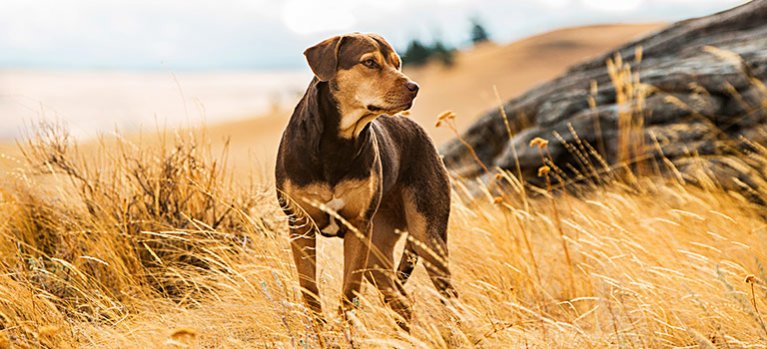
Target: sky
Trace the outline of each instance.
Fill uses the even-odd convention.
[[[29,68],[61,69],[178,70],[294,69],[304,66],[303,49],[329,36],[354,31],[380,33],[398,49],[403,49],[411,39],[417,38],[428,42],[437,37],[454,46],[468,45],[470,18],[482,20],[494,41],[507,42],[562,27],[602,23],[674,21],[721,11],[745,2],[741,0],[400,0],[281,0],[139,0],[129,1],[107,0],[0,0],[0,69]]]

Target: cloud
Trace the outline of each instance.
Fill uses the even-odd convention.
[[[597,10],[609,12],[623,12],[632,11],[638,9],[642,5],[643,1],[641,0],[582,0],[583,4],[587,7]]]
[[[743,2],[743,0],[418,0],[288,0],[284,1],[262,0],[131,0],[0,0],[0,67],[100,68],[192,68],[196,69],[293,67],[303,63],[299,52],[329,35],[352,31],[380,33],[398,47],[403,47],[413,38],[423,39],[440,38],[450,44],[462,45],[468,42],[468,18],[476,16],[482,19],[494,39],[504,42],[565,26],[628,21],[670,21],[712,13]]]
[[[556,9],[561,9],[569,6],[574,2],[571,0],[539,0],[540,3],[549,8]]]
[[[299,34],[309,34],[334,31],[346,30],[352,27],[356,22],[356,18],[351,11],[352,3],[349,1],[334,1],[324,2],[312,0],[289,0],[284,5],[282,11],[282,17],[285,24],[292,31]]]

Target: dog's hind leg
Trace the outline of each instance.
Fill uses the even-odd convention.
[[[404,289],[397,279],[394,274],[393,255],[394,248],[400,236],[394,229],[401,228],[403,224],[397,224],[395,216],[387,215],[387,212],[379,212],[375,217],[373,223],[372,241],[367,270],[366,277],[381,292],[384,302],[396,312],[400,318],[397,322],[404,330],[409,330],[409,324],[412,312],[410,302]]]
[[[397,269],[397,274],[398,280],[401,285],[405,284],[417,265],[418,256],[415,252],[415,247],[412,240],[410,238],[406,243],[399,263]]]
[[[423,259],[425,267],[432,282],[441,295],[447,298],[457,297],[457,293],[451,282],[451,274],[448,261],[447,231],[449,215],[449,211],[433,207],[424,209],[418,206],[412,193],[405,193],[404,200],[404,205],[409,235],[406,250],[410,247],[415,254]]]

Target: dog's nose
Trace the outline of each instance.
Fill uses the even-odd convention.
[[[410,81],[406,83],[406,85],[407,89],[415,95],[419,90],[419,86],[417,83]]]

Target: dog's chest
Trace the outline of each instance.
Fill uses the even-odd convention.
[[[379,188],[377,176],[371,176],[364,179],[343,180],[333,187],[326,183],[314,183],[304,186],[297,186],[288,181],[284,185],[284,191],[293,202],[301,207],[305,212],[309,214],[325,236],[337,236],[341,230],[345,230],[342,223],[335,218],[336,214],[352,224],[360,220],[368,211]]]

